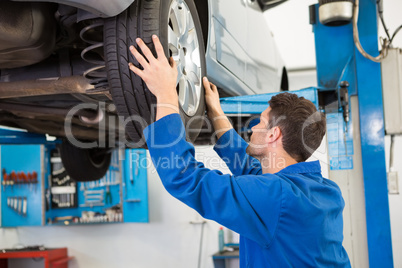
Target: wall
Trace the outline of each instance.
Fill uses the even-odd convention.
[[[312,27],[309,23],[309,6],[319,2],[315,0],[299,0],[295,1],[288,1],[276,7],[265,12],[265,16],[276,41],[279,51],[283,58],[288,71],[289,81],[289,90],[296,90],[308,87],[317,86],[315,65],[316,66],[314,38]]]
[[[393,194],[389,195],[390,212],[391,224],[392,242],[394,263],[394,267],[402,267],[402,255],[399,253],[402,252],[402,210],[401,212],[402,202],[401,188],[402,180],[402,136],[397,136],[394,140],[394,167],[399,176],[399,194]],[[390,148],[390,136],[386,136],[386,153],[387,169],[389,168]]]

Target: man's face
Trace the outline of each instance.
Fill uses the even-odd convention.
[[[266,110],[261,113],[260,118],[260,122],[256,126],[252,127],[252,134],[250,138],[250,142],[248,148],[247,146],[246,152],[250,155],[258,159],[258,157],[263,156],[264,156],[267,150],[268,144],[268,140],[267,140],[269,133],[269,128],[268,130],[269,122],[269,113],[271,109],[269,106]]]

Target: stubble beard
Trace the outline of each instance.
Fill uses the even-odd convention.
[[[251,156],[252,156],[252,150],[250,145],[249,144],[246,148],[246,153]]]
[[[261,154],[259,154],[255,151],[257,150],[253,148],[252,145],[249,144],[246,148],[246,153],[250,156],[255,158],[259,160],[261,158]]]

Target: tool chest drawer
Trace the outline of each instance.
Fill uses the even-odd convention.
[[[68,261],[75,257],[68,256],[68,252],[67,248],[54,248],[32,247],[34,248],[16,249],[11,249],[9,250],[5,249],[0,252],[0,268],[17,267],[23,267],[27,268],[31,267],[58,268],[68,268]]]

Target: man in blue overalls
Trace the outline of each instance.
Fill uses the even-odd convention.
[[[322,177],[319,162],[304,162],[319,146],[325,133],[326,124],[325,118],[310,101],[289,93],[279,94],[269,101],[270,106],[260,115],[260,123],[252,128],[253,132],[249,145],[235,132],[221,108],[217,88],[204,77],[205,96],[208,114],[213,123],[218,139],[215,149],[231,170],[233,175],[223,174],[219,171],[208,169],[194,159],[194,146],[185,141],[185,129],[179,114],[178,97],[176,89],[177,69],[173,60],[167,61],[159,38],[152,36],[158,58],[154,57],[151,52],[141,39],[137,39],[137,43],[146,57],[144,57],[132,46],[130,50],[143,68],[143,71],[130,63],[130,69],[145,81],[149,89],[157,98],[157,107],[156,122],[144,129],[144,134],[152,160],[167,191],[172,195],[197,211],[204,217],[215,221],[240,234],[240,266],[253,268],[270,267],[278,268],[291,267],[350,267],[349,257],[342,245],[343,235],[343,221],[342,214],[344,203],[339,187],[333,182]],[[170,164],[157,165],[162,161],[168,160]]]

